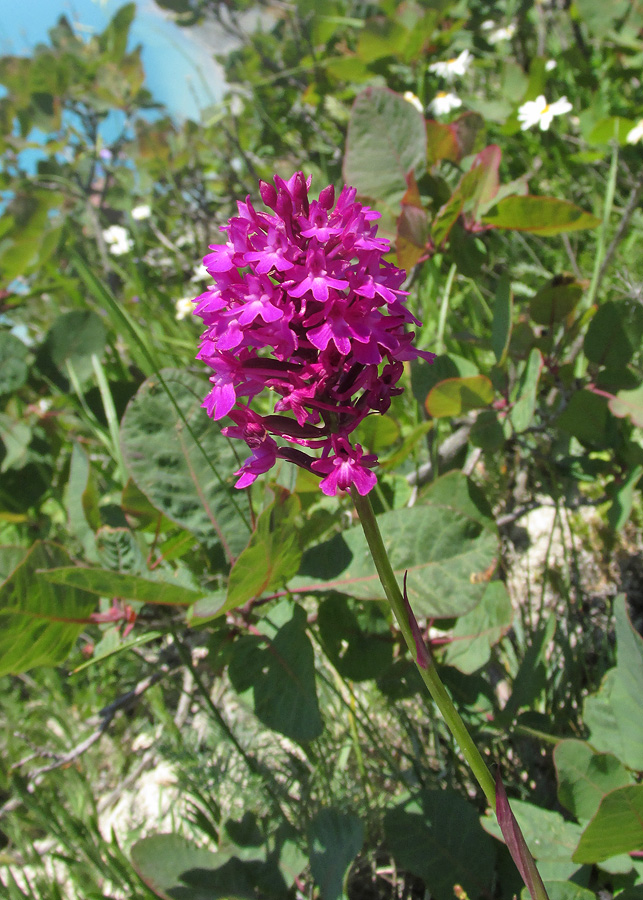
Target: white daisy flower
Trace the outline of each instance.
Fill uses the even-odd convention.
[[[123,255],[131,251],[134,246],[134,242],[125,228],[119,225],[113,225],[103,231],[103,237],[111,253],[116,256]]]
[[[451,92],[439,91],[429,105],[429,108],[436,116],[445,115],[453,110],[458,108],[462,105],[462,101],[458,96]]]
[[[641,119],[628,133],[626,137],[626,142],[629,144],[635,144],[641,142],[643,139],[643,119]]]
[[[184,297],[179,299],[175,303],[175,311],[176,309],[175,317],[178,322],[192,313],[194,308],[193,298],[189,297]]]
[[[414,93],[410,91],[406,91],[403,96],[404,100],[405,100],[415,107],[420,113],[424,112],[423,106],[420,100]]]
[[[144,205],[139,205],[133,208],[131,212],[132,218],[138,221],[146,219],[150,217],[151,213],[151,209],[149,205],[143,204]]]
[[[515,33],[516,29],[516,25],[511,22],[508,26],[499,28],[491,32],[487,37],[488,43],[494,44],[503,41],[507,41],[511,39]]]
[[[565,96],[561,98],[553,103],[548,103],[544,95],[539,95],[535,100],[524,103],[518,110],[518,119],[521,123],[521,130],[526,130],[536,125],[538,125],[542,131],[547,130],[553,121],[554,116],[565,114],[571,111],[572,106]]]
[[[473,60],[473,57],[469,50],[464,49],[458,56],[443,62],[437,62],[432,64],[428,67],[428,71],[445,78],[447,83],[451,83],[459,76],[464,76],[470,67]]]

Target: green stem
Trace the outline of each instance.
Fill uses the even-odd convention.
[[[396,619],[410,652],[418,665],[418,671],[484,793],[489,804],[494,811],[496,807],[496,796],[495,781],[467,729],[444,685],[430,656],[425,667],[419,664],[417,657],[418,651],[405,601],[400,590],[387,553],[372,506],[368,497],[362,497],[355,492],[353,498],[379,577]]]
[[[594,304],[600,280],[605,252],[607,233],[614,200],[618,170],[619,146],[616,138],[613,144],[611,163],[606,188],[603,212],[603,217],[596,248],[593,273],[589,289],[583,304],[583,308],[589,308]]]
[[[444,334],[446,326],[446,321],[452,287],[457,268],[454,262],[450,267],[445,286],[439,314],[438,329],[435,344],[436,353],[439,355],[443,353],[445,348],[444,339]]]

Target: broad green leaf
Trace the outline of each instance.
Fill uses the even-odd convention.
[[[566,881],[546,880],[545,886],[550,900],[596,900],[596,893],[571,881]],[[526,886],[521,893],[521,900],[529,900],[530,896]]]
[[[475,364],[465,358],[453,354],[437,356],[432,364],[427,364],[423,361],[415,360],[411,366],[412,388],[413,394],[420,406],[424,408],[426,398],[431,388],[445,379],[461,377],[470,377],[478,374],[478,370]]]
[[[481,511],[473,487],[460,472],[451,472],[436,481],[424,495],[420,505],[378,515],[378,522],[387,551],[400,585],[404,575],[408,571],[407,587],[409,600],[416,615],[440,618],[453,618],[469,612],[480,601],[486,585],[482,577],[497,558],[498,540],[493,520]],[[299,576],[290,583],[290,589],[300,591],[335,591],[364,600],[384,600],[385,596],[360,525],[345,531],[325,543],[309,549],[303,557]]]
[[[509,416],[511,424],[515,432],[520,433],[526,430],[532,423],[535,410],[539,378],[544,363],[539,349],[533,348],[530,353],[519,384],[517,395]]]
[[[554,198],[528,195],[507,197],[499,201],[492,211],[482,217],[482,222],[497,228],[522,231],[547,236],[584,229],[594,228],[600,225],[600,219],[569,202]]]
[[[63,567],[42,571],[41,575],[47,581],[53,584],[64,585],[104,597],[118,597],[150,604],[169,605],[189,605],[206,596],[207,591],[199,591],[158,579],[154,580],[136,575],[105,569],[76,566],[63,566]]]
[[[364,828],[360,820],[354,813],[341,811],[333,808],[326,808],[319,811],[310,822],[307,830],[309,847],[311,872],[320,892],[322,900],[341,900],[345,895],[345,883],[349,868],[362,847],[364,840]]]
[[[102,320],[93,310],[75,310],[63,314],[56,320],[47,335],[38,357],[39,366],[47,373],[51,365],[57,377],[66,380],[68,376],[67,364],[71,365],[75,374],[81,383],[93,376],[91,358],[93,354],[100,358],[105,348],[107,332]]]
[[[572,854],[577,846],[582,830],[579,825],[565,821],[560,813],[542,808],[524,801],[511,799],[511,807],[529,848],[535,860],[549,862],[558,861],[570,863],[570,874],[577,868],[571,861]],[[487,832],[500,840],[504,840],[494,813],[487,813],[480,821]]]
[[[500,423],[497,412],[490,410],[484,410],[478,414],[470,432],[469,439],[472,445],[480,448],[486,451],[492,452],[502,447],[505,441],[505,435],[503,427]]]
[[[494,396],[493,386],[489,378],[483,375],[478,375],[462,378],[451,378],[440,382],[433,387],[427,396],[425,405],[428,413],[435,418],[460,416],[472,410],[487,406],[493,402]]]
[[[632,780],[628,772],[620,761],[610,753],[595,753],[587,743],[569,738],[558,743],[553,751],[558,783],[558,799],[578,820],[589,820],[595,814],[604,795],[615,788],[630,784]]]
[[[590,731],[590,742],[596,750],[613,754],[628,767],[636,771],[643,771],[643,641],[630,622],[623,595],[619,595],[614,602],[617,650],[617,666],[608,672],[598,692],[586,698],[584,710],[584,720]]]
[[[159,511],[209,545],[219,541],[229,555],[236,555],[247,545],[248,531],[237,509],[247,509],[246,499],[239,491],[233,502],[229,494],[233,489],[228,482],[238,463],[230,444],[221,434],[219,424],[212,421],[201,407],[202,398],[207,391],[207,380],[181,370],[164,370],[163,377],[187,423],[183,421],[156,377],[152,377],[143,384],[128,406],[121,425],[121,442],[124,461],[134,481],[142,492]]]
[[[592,863],[599,862],[620,854],[643,849],[643,785],[637,784],[616,788],[604,796],[596,813],[582,835],[573,857],[573,861],[581,863]]]
[[[118,572],[140,575],[146,573],[148,569],[137,534],[125,527],[102,526],[96,533],[96,546],[98,561],[103,567]]]
[[[610,29],[614,27],[617,21],[627,13],[631,5],[630,0],[615,0],[607,4],[602,0],[574,0],[577,12],[583,22],[595,35],[602,36]]]
[[[496,289],[493,311],[493,317],[491,341],[491,346],[498,365],[502,365],[505,361],[511,336],[513,299],[510,280],[506,277],[502,277],[498,282]]]
[[[625,144],[628,133],[637,123],[633,120],[617,116],[615,117],[607,117],[599,120],[594,126],[587,137],[589,145],[598,146],[608,145],[615,140],[620,144]]]
[[[95,598],[74,588],[63,587],[49,583],[39,575],[39,570],[69,565],[71,561],[65,550],[54,544],[37,541],[0,588],[0,675],[20,673],[39,665],[57,665],[64,661],[85,625],[85,621],[96,605]]]
[[[500,581],[493,581],[487,585],[481,600],[474,610],[459,618],[451,635],[451,642],[447,645],[444,656],[444,662],[467,674],[472,673],[487,663],[491,655],[491,648],[510,628],[513,616],[512,604],[504,583]]]
[[[629,417],[636,426],[643,429],[643,383],[639,387],[633,390],[620,390],[616,395],[608,401],[608,406],[613,415],[620,418]]]
[[[0,547],[0,583],[5,581],[14,569],[16,569],[25,558],[29,552],[28,548],[14,545],[5,545]]]
[[[29,370],[28,361],[29,351],[22,341],[9,332],[4,331],[0,333],[0,395],[12,393],[22,387],[26,382]]]
[[[140,840],[133,845],[130,852],[133,866],[145,884],[162,900],[248,900],[256,900],[257,896],[285,900],[288,887],[274,859],[267,860],[265,848],[256,848],[254,853],[244,853],[244,859],[226,849],[215,852],[200,848],[190,841],[176,834],[158,834]]]
[[[629,472],[625,480],[619,484],[613,484],[613,499],[608,512],[608,522],[611,528],[615,531],[620,530],[626,523],[629,520],[634,500],[635,491],[640,480],[643,475],[643,465],[638,465]]]
[[[606,442],[606,432],[608,420],[608,413],[607,404],[604,398],[588,390],[580,390],[573,393],[567,406],[558,418],[556,423],[558,428],[574,436],[582,443],[590,447],[604,447]]]
[[[448,788],[443,790],[423,790],[413,799],[386,812],[384,825],[387,847],[398,865],[423,879],[427,889],[435,900],[454,900],[454,885],[459,885],[470,898],[486,895],[491,889],[494,873],[494,844],[480,827],[475,808],[458,793]]]
[[[300,509],[300,500],[283,488],[275,488],[275,500],[261,514],[248,545],[238,557],[230,573],[226,603],[219,612],[222,613],[238,607],[268,591],[280,588],[297,572],[301,558],[301,541],[296,519]]]
[[[347,598],[336,594],[323,600],[319,606],[317,621],[324,650],[330,661],[344,678],[354,681],[360,681],[379,677],[393,662],[393,643],[389,623],[378,606],[374,604],[351,604]]]
[[[643,308],[624,302],[608,301],[600,305],[589,325],[584,341],[584,353],[591,362],[610,368],[624,367],[640,349],[643,336]]]
[[[33,436],[32,429],[25,423],[0,412],[0,473],[5,473],[11,469],[21,470],[27,463],[27,452]]]
[[[344,177],[346,183],[356,188],[359,196],[371,200],[383,215],[383,233],[395,233],[395,223],[400,213],[400,203],[407,189],[407,175],[412,172],[420,174],[426,166],[426,134],[423,116],[400,95],[386,88],[369,87],[356,98],[351,114],[348,128],[344,161]]]
[[[273,637],[265,638],[248,635],[237,638],[233,646],[229,670],[230,679],[236,691],[247,698],[256,715],[263,724],[298,742],[307,742],[319,736],[323,727],[316,692],[313,648],[306,633],[306,613],[300,605],[289,605],[289,619],[277,629]]]
[[[573,280],[556,281],[538,291],[530,300],[530,317],[535,323],[549,327],[566,319],[576,307],[582,296],[585,286]]]
[[[372,17],[364,21],[364,26],[360,31],[356,50],[358,58],[368,64],[385,57],[401,55],[409,37],[409,32],[401,23],[390,18],[378,18]]]

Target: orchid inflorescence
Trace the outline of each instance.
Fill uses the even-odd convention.
[[[317,200],[307,197],[311,180],[298,171],[287,181],[275,175],[274,186],[260,182],[261,200],[274,214],[256,210],[249,199],[238,203],[239,214],[222,227],[228,237],[226,244],[212,245],[203,262],[215,283],[197,298],[195,312],[205,324],[198,357],[210,367],[212,388],[202,404],[215,421],[229,415],[235,424],[222,430],[226,436],[244,439],[253,452],[237,473],[236,488],[245,488],[282,458],[323,476],[320,487],[327,496],[353,487],[363,496],[375,486],[377,457],[350,443],[349,436],[370,413],[384,413],[402,388],[397,386],[405,361],[422,357],[432,362],[434,354],[412,347],[413,333],[406,333],[406,323],[421,324],[405,306],[404,271],[383,260],[390,242],[376,236],[378,213],[356,201],[356,190],[345,185],[336,202],[334,187],[325,187]],[[249,403],[266,387],[278,395],[273,412],[261,415]],[[320,451],[319,458],[301,449]]]

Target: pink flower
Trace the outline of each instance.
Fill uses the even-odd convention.
[[[310,180],[297,171],[287,181],[275,175],[274,185],[260,182],[260,194],[269,212],[256,211],[249,198],[238,204],[239,215],[231,218],[225,227],[227,243],[212,246],[203,263],[215,283],[196,299],[195,314],[204,320],[199,357],[212,369],[212,388],[202,405],[215,420],[229,415],[236,424],[223,430],[227,436],[244,440],[253,453],[238,472],[237,488],[247,487],[281,457],[324,476],[319,485],[330,496],[342,489],[367,494],[377,482],[372,469],[378,459],[350,443],[349,436],[368,414],[387,411],[392,397],[402,392],[397,383],[403,372],[402,361],[421,357],[431,363],[435,355],[412,347],[413,333],[406,330],[408,324],[420,324],[405,306],[404,271],[382,260],[390,242],[377,237],[376,212],[356,201],[356,190],[345,185],[336,202],[333,186],[323,189],[317,200],[309,200]],[[248,404],[266,387],[276,396],[273,413],[261,415]]]

